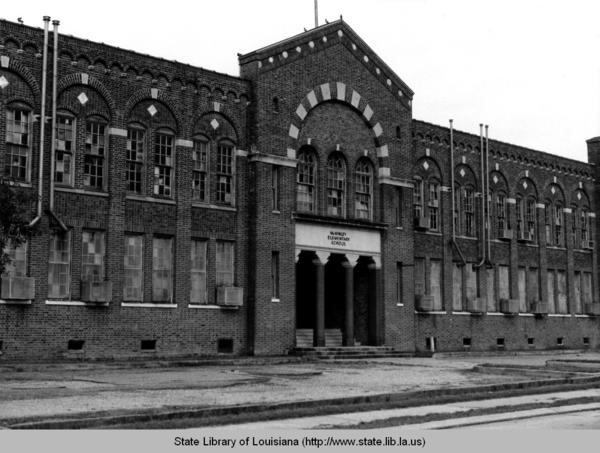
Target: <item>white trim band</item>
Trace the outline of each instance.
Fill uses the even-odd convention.
[[[120,307],[142,308],[177,308],[177,304],[151,303],[132,303],[122,302]]]
[[[175,146],[178,147],[192,148],[193,146],[193,141],[179,138],[181,139],[175,139]]]
[[[117,136],[122,137],[127,137],[127,130],[125,129],[113,127],[112,127],[110,128],[109,129],[109,135]]]

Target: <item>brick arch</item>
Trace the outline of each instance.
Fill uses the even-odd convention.
[[[310,111],[319,105],[325,102],[334,101],[341,102],[349,106],[361,116],[366,124],[370,127],[377,149],[378,164],[381,172],[389,174],[389,167],[388,146],[385,142],[383,130],[381,123],[377,121],[377,116],[369,104],[358,92],[342,82],[328,82],[320,85],[311,90],[302,100],[296,109],[289,127],[288,138],[288,155],[295,154],[298,147],[297,139],[303,124]]]
[[[572,190],[572,198],[571,203],[578,206],[583,207],[591,208],[591,204],[589,196],[586,190],[582,188],[578,187]]]
[[[24,80],[25,82],[30,88],[35,98],[38,98],[41,94],[40,87],[36,79],[28,68],[18,61],[16,61],[10,57],[7,69],[13,72]]]
[[[562,201],[563,205],[566,206],[570,204],[570,200],[567,200],[564,188],[557,182],[550,182],[545,188],[543,194],[545,198],[553,201],[557,200],[558,201]],[[555,189],[554,193],[552,193],[553,186]]]
[[[140,102],[146,100],[155,100],[163,104],[169,111],[175,119],[177,129],[176,133],[181,134],[183,133],[183,126],[184,122],[178,110],[173,107],[174,104],[172,100],[163,89],[153,88],[146,88],[136,91],[126,102],[123,110],[125,122],[129,118],[134,107]]]
[[[86,85],[93,88],[103,97],[110,109],[111,116],[114,120],[117,110],[117,106],[112,95],[106,87],[96,78],[86,73],[74,73],[66,76],[59,80],[57,84],[57,90],[59,94],[66,89],[74,85]]]
[[[226,138],[233,139],[238,148],[240,145],[240,133],[234,122],[229,115],[226,114],[222,111],[210,111],[204,112],[193,122],[191,131],[192,135],[199,133],[204,134],[213,138]],[[215,130],[210,125],[205,123],[210,119],[211,116],[216,116],[220,119],[225,121],[229,127],[233,130],[234,137],[230,137],[227,135],[223,136],[219,134],[218,130],[223,128],[220,127]]]
[[[443,185],[443,174],[440,166],[436,159],[430,156],[421,156],[413,166],[412,175],[421,177],[422,179],[435,178]]]

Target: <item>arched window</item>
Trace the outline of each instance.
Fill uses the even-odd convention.
[[[209,154],[209,142],[207,138],[203,136],[198,136],[193,139],[194,146],[192,154],[193,165],[192,182],[192,201],[201,202],[208,202],[208,176]]]
[[[355,176],[355,188],[356,192],[355,197],[355,218],[362,219],[371,220],[373,207],[372,203],[373,183],[373,168],[370,162],[366,159],[361,159],[356,163]]]
[[[423,181],[420,177],[415,177],[414,181],[413,194],[413,216],[416,224],[420,218],[424,217],[423,206],[423,200],[424,196],[423,191]]]
[[[506,194],[503,192],[497,192],[495,196],[496,210],[496,215],[497,237],[505,237],[504,231],[509,229],[508,221],[507,216],[507,211]]]
[[[554,204],[553,215],[554,213],[554,245],[560,247],[564,246],[564,233],[563,229],[564,223],[564,213],[562,203],[558,202]]]
[[[169,197],[173,196],[173,180],[174,158],[174,137],[172,132],[164,127],[156,131],[154,138],[154,186],[153,191],[154,195]]]
[[[305,149],[298,154],[297,177],[297,210],[303,212],[314,212],[316,207],[315,200],[315,191],[316,165],[316,157],[314,153]]]
[[[106,190],[108,177],[107,167],[108,147],[107,123],[103,118],[96,116],[86,118],[86,134],[84,154],[84,176],[83,184],[86,188],[98,190]]]
[[[4,163],[4,174],[8,177],[16,180],[25,182],[30,181],[31,167],[31,125],[32,119],[31,110],[26,106],[22,104],[13,104],[6,109],[6,151]]]
[[[330,156],[327,162],[327,215],[338,216],[344,217],[345,213],[345,197],[346,175],[346,167],[345,162],[340,154],[335,153]]]
[[[591,218],[589,208],[585,207],[581,209],[580,225],[581,231],[581,248],[593,248],[593,246],[590,241],[591,241],[591,234],[590,236],[591,228]]]
[[[464,217],[464,235],[469,237],[473,237],[476,235],[475,220],[475,208],[474,199],[475,191],[472,186],[468,185],[461,188],[461,212]]]
[[[439,201],[440,184],[439,181],[435,179],[430,179],[428,183],[428,203],[429,223],[429,229],[433,231],[440,231]]]
[[[128,127],[127,132],[126,165],[126,190],[135,193],[142,194],[144,189],[144,168],[146,152],[145,137],[146,139],[146,132],[143,126],[137,124],[133,124]]]
[[[536,229],[536,200],[532,197],[528,197],[526,201],[525,212],[526,231],[528,235],[530,241],[536,242]]]
[[[74,186],[75,151],[76,121],[73,115],[65,111],[57,113],[56,123],[55,154],[55,169],[54,176],[56,184],[61,185]]]
[[[217,181],[216,202],[222,204],[233,205],[233,184],[234,162],[234,146],[228,142],[220,142],[217,147],[217,158],[216,175]]]

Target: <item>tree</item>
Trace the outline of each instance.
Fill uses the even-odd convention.
[[[16,247],[26,242],[29,237],[38,231],[37,225],[32,227],[29,226],[32,216],[32,206],[36,198],[32,191],[17,187],[11,179],[0,177],[0,275],[4,272],[6,265],[10,264],[11,258],[5,251],[8,245]]]

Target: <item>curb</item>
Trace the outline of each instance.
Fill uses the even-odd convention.
[[[600,375],[591,377],[572,377],[449,389],[439,389],[400,393],[394,393],[316,400],[309,400],[269,404],[258,404],[227,406],[186,408],[188,409],[139,411],[117,415],[104,415],[100,416],[96,413],[69,414],[68,418],[16,420],[6,420],[1,422],[6,428],[17,429],[73,429],[109,427],[121,428],[138,423],[155,423],[157,428],[166,428],[169,422],[177,421],[176,428],[186,424],[195,427],[221,425],[236,422],[265,420],[349,412],[357,412],[376,409],[409,407],[511,396],[600,387]]]

